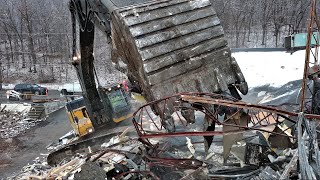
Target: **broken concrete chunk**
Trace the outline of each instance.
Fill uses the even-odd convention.
[[[110,152],[109,152],[105,154],[101,157],[98,159],[109,164],[119,163],[123,161],[125,158],[125,156],[121,154]]]
[[[267,167],[263,169],[259,175],[259,178],[264,179],[262,180],[267,179],[279,179],[280,177],[280,176],[279,172],[277,172],[270,167],[268,165]]]
[[[195,149],[192,143],[190,138],[186,137],[186,141],[187,139],[186,143],[189,150],[194,157],[195,151]]]
[[[181,180],[208,180],[210,179],[208,175],[209,172],[207,168],[205,168],[201,167],[189,174],[180,179]]]
[[[100,180],[105,180],[103,179],[107,178],[106,172],[99,166],[95,163],[90,161],[87,161],[81,168],[81,172],[75,173],[74,178],[77,179],[90,179],[95,180],[93,179]]]
[[[129,137],[128,136],[124,136],[120,135],[121,136],[116,136],[112,137],[108,143],[104,143],[100,146],[103,148],[107,148],[112,145],[122,142],[129,140]]]

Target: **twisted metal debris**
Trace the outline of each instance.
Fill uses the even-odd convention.
[[[276,136],[276,141],[281,141],[280,137],[285,138],[289,145],[285,148],[294,148],[294,144],[299,144],[299,162],[306,164],[300,167],[306,169],[300,169],[301,173],[301,177],[311,178],[316,177],[312,172],[311,168],[307,166],[310,162],[306,151],[310,150],[312,145],[312,149],[315,154],[314,159],[319,165],[319,153],[318,146],[314,145],[317,140],[315,130],[315,125],[320,119],[320,115],[291,112],[279,108],[252,104],[238,101],[231,97],[219,94],[205,93],[181,93],[158,100],[147,104],[138,109],[134,114],[133,123],[139,136],[139,140],[149,148],[149,154],[145,154],[146,159],[153,164],[165,166],[196,169],[204,165],[217,164],[214,162],[205,160],[205,157],[201,158],[195,156],[186,158],[168,157],[164,158],[164,152],[168,152],[172,145],[167,145],[170,138],[179,137],[194,137],[219,136],[235,138],[241,137],[237,141],[245,139],[241,134],[251,132],[258,132],[268,134],[267,140],[270,147],[282,148],[283,143],[279,145],[271,140],[270,136]],[[204,124],[210,123],[222,126],[223,130],[204,131],[200,128],[188,127],[193,125],[188,124],[186,118],[182,116],[182,112],[187,110],[202,113],[204,117],[210,117],[204,119]],[[176,111],[170,116],[174,117],[172,121],[177,130],[176,132],[166,132],[164,124],[166,120],[160,117],[167,117],[160,114],[155,115],[152,110],[153,106],[158,106],[162,107],[162,114],[166,114],[170,106]],[[304,128],[304,137],[308,136],[309,140],[305,142],[300,134],[302,133],[302,127]],[[282,173],[287,174],[293,170],[285,168]],[[224,152],[228,149],[224,142]],[[249,117],[245,119],[239,118],[242,116]],[[309,123],[310,119],[315,122]],[[295,132],[298,130],[298,137]],[[243,120],[248,121],[243,124]],[[308,143],[307,148],[304,145]],[[300,122],[304,122],[302,126]],[[276,131],[277,127],[280,130]],[[232,142],[232,139],[227,140]],[[220,177],[221,175],[213,177]],[[290,166],[295,163],[291,163]]]

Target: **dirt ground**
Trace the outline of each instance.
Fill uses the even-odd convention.
[[[36,126],[30,129],[24,134],[23,134],[11,139],[0,139],[0,179],[8,177],[20,172],[21,168],[29,163],[30,163],[42,153],[48,153],[45,147],[54,141],[56,141],[62,136],[71,130],[71,127],[68,121],[64,107],[63,108],[51,114],[47,120],[42,122]]]

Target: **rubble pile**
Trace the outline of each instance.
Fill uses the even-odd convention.
[[[119,138],[121,136],[115,136],[107,142],[103,143],[99,151],[93,152],[89,145],[83,153],[75,154],[72,158],[63,160],[54,166],[50,167],[46,161],[46,154],[40,158],[36,158],[33,163],[23,167],[20,174],[8,179],[114,179],[199,179],[222,178],[243,178],[255,180],[272,179],[278,179],[288,172],[287,168],[297,169],[297,149],[286,149],[282,151],[278,150],[279,156],[273,153],[265,154],[260,153],[261,159],[257,160],[258,164],[244,164],[240,165],[240,158],[234,155],[230,156],[226,164],[223,163],[223,155],[219,153],[221,145],[217,144],[211,149],[211,153],[205,157],[203,153],[203,147],[200,151],[202,144],[193,144],[195,152],[184,149],[177,146],[164,149],[165,142],[158,142],[159,147],[152,150],[134,138],[126,136]],[[261,160],[263,156],[270,157],[265,161]],[[295,159],[293,164],[291,159]]]
[[[47,154],[39,154],[43,156],[35,158],[33,161],[24,166],[18,174],[14,176],[6,178],[9,180],[18,179],[26,179],[27,175],[29,179],[33,179],[45,175],[43,174],[47,174],[51,168],[47,163],[46,160]]]
[[[129,135],[130,127],[121,130],[116,128],[108,130],[108,134],[90,139],[75,142],[68,145],[52,144],[47,148],[53,151],[48,155],[47,162],[42,161],[36,162],[23,168],[21,173],[12,179],[142,179],[248,179],[256,180],[279,179],[320,179],[320,154],[318,142],[318,128],[319,123],[315,121],[318,116],[301,113],[293,113],[271,107],[265,107],[231,101],[223,100],[221,106],[204,111],[199,105],[195,115],[195,124],[186,124],[188,117],[177,108],[177,113],[171,116],[176,132],[168,132],[163,129],[163,120],[152,112],[150,106],[142,106],[134,115],[133,122],[136,132]],[[179,100],[189,98],[189,101],[199,102],[216,103],[220,100],[208,98],[190,97],[182,96],[173,101],[179,105]],[[213,131],[200,130],[209,126],[206,121],[208,114],[215,114],[216,123]],[[74,138],[69,133],[62,138]],[[153,103],[163,103],[159,101]]]
[[[25,132],[25,130],[29,129],[37,124],[39,122],[44,120],[42,119],[34,119],[28,118],[28,109],[21,111],[12,110],[10,109],[6,110],[6,107],[3,107],[0,112],[0,120],[1,118],[0,125],[0,137],[3,139],[11,138]]]
[[[35,159],[34,164],[29,164],[22,169],[20,174],[12,179],[78,179],[143,179],[198,179],[221,178],[234,178],[258,180],[273,179],[280,179],[280,177],[300,177],[297,167],[298,153],[298,149],[288,149],[268,151],[260,151],[262,146],[261,144],[250,145],[246,144],[246,149],[243,154],[245,159],[241,159],[236,148],[239,144],[233,146],[231,155],[229,157],[227,162],[223,164],[223,157],[221,151],[222,146],[217,143],[210,150],[210,154],[205,157],[202,144],[193,143],[194,151],[176,146],[166,147],[169,141],[158,142],[159,147],[153,150],[143,144],[136,139],[125,136],[119,140],[119,136],[115,136],[108,142],[101,144],[100,150],[93,153],[89,145],[83,153],[76,154],[69,160],[63,160],[55,166],[51,167],[47,165],[45,157]],[[245,153],[250,153],[254,154],[254,150],[258,156],[253,155],[249,156]],[[248,146],[252,146],[252,150],[248,152]],[[190,141],[186,140],[190,147]]]
[[[142,175],[146,177],[151,177],[152,180],[153,174],[146,168],[146,164],[142,158],[140,149],[143,148],[142,144],[135,139],[134,139],[121,135],[113,137],[109,142],[101,144],[100,150],[93,153],[89,145],[85,152],[76,154],[69,160],[64,160],[52,167],[48,166],[46,160],[46,156],[36,158],[32,164],[29,164],[22,168],[21,173],[14,177],[10,177],[9,179],[102,179],[116,177],[124,177],[126,180],[134,177],[139,179]]]

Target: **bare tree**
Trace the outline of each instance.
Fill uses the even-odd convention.
[[[274,0],[262,0],[260,1],[261,7],[260,5],[260,10],[262,13],[262,15],[260,15],[260,19],[262,30],[262,40],[261,45],[266,45],[266,37],[269,23],[270,23],[272,8],[272,3],[274,3]]]
[[[251,0],[251,1],[248,0],[247,4],[247,8],[248,14],[246,19],[247,23],[247,30],[248,32],[247,41],[250,42],[250,38],[253,22],[255,15],[256,11],[256,7],[254,3],[255,0]]]
[[[10,32],[12,32],[14,38],[16,53],[14,54],[21,54],[22,56],[22,68],[24,68],[26,67],[26,63],[24,53],[25,49],[24,48],[24,44],[22,32],[23,32],[23,27],[21,24],[22,19],[20,14],[17,13],[17,11],[15,11],[15,7],[19,4],[16,3],[16,1],[11,1],[5,0],[3,4],[8,8],[6,8],[7,14],[7,20],[8,20],[7,24],[10,29]],[[16,62],[19,68],[19,56],[17,56],[17,62]],[[18,40],[20,43],[20,53],[18,53],[19,49],[19,45]]]
[[[33,35],[33,26],[32,22],[33,12],[31,12],[31,8],[29,7],[27,2],[26,0],[22,0],[21,6],[19,9],[22,19],[25,24],[27,32],[28,46],[28,50],[29,48],[31,55],[30,53],[31,60],[33,67],[33,72],[35,73],[37,72],[36,67],[37,60],[35,52],[34,42]]]
[[[275,43],[275,47],[278,47],[278,43],[281,29],[281,27],[288,24],[287,15],[288,11],[289,12],[287,8],[288,2],[287,0],[274,0],[273,4],[272,2],[272,7],[271,18],[274,29]]]
[[[307,16],[311,1],[309,0],[298,0],[294,1],[289,1],[288,6],[287,4],[288,8],[292,11],[288,14],[290,19],[290,21],[289,19],[291,31],[288,33],[297,33],[302,31],[302,28],[305,28],[305,23],[302,23],[308,21],[305,19],[309,16]]]
[[[240,36],[241,30],[243,26],[243,24],[246,18],[247,13],[244,11],[244,7],[245,7],[243,3],[245,3],[245,0],[241,0],[237,1],[233,1],[231,5],[232,9],[230,9],[231,19],[233,23],[233,27],[236,39],[236,47],[239,47],[240,45]]]
[[[13,47],[12,36],[10,27],[10,25],[11,27],[9,18],[11,15],[9,8],[10,7],[5,7],[7,8],[2,9],[2,11],[0,15],[0,26],[5,34],[6,34],[6,38],[8,41],[10,49],[11,50],[6,52],[9,53],[10,53],[11,62],[14,62]]]

